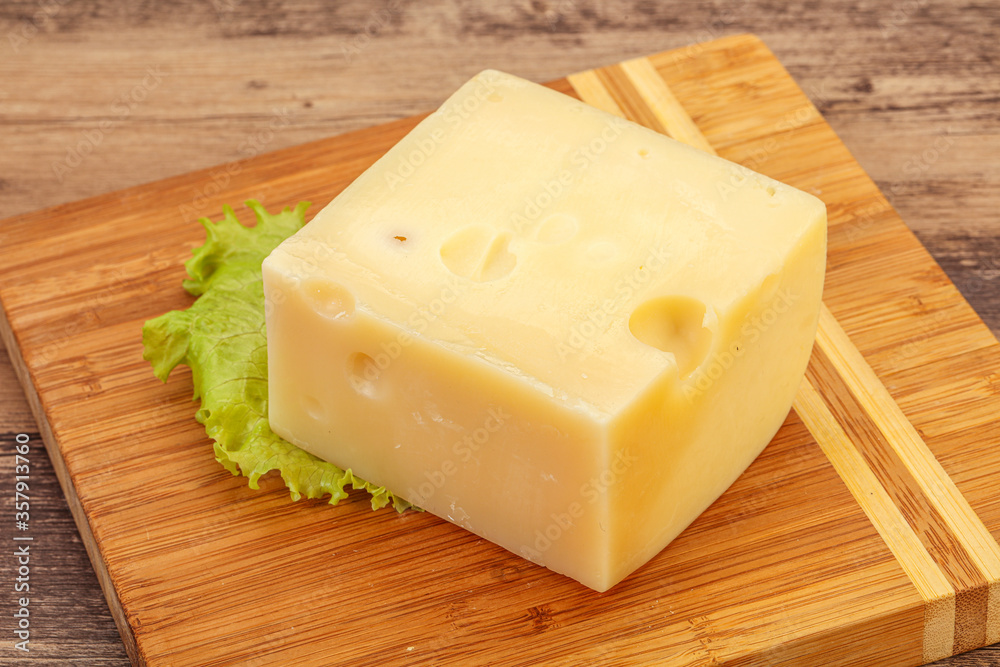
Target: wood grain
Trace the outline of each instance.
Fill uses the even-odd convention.
[[[0,136],[0,217],[100,193],[397,118],[432,108],[471,72],[491,65],[539,80],[725,34],[752,31],[762,35],[994,332],[1000,332],[1000,302],[996,285],[999,251],[995,212],[1000,204],[995,157],[998,153],[997,7],[989,3],[953,2],[919,3],[910,9],[892,1],[781,5],[753,1],[698,4],[615,2],[494,3],[488,7],[444,2],[406,3],[353,62],[345,61],[341,48],[358,36],[373,7],[370,3],[345,1],[330,7],[311,2],[179,2],[170,11],[151,5],[92,0],[59,5],[56,15],[36,14],[43,3],[28,0],[0,5]],[[45,575],[47,605],[33,625],[46,651],[25,657],[45,665],[60,659],[93,665],[97,649],[109,660],[125,660],[114,631],[93,633],[95,618],[67,612],[89,599],[91,608],[105,604],[77,540],[62,500],[53,497],[47,503],[63,520],[43,523],[41,538],[76,556]],[[0,420],[10,431],[37,434],[6,359],[0,354]],[[125,118],[116,115],[109,104],[140,81],[147,63],[166,66],[171,75]],[[51,169],[76,142],[106,119],[117,123],[81,166],[59,181]],[[290,109],[293,121],[262,144],[275,109]],[[17,53],[9,49],[8,36],[37,23],[39,32]],[[995,664],[989,652],[973,652],[940,664]],[[922,152],[944,138],[953,143],[932,162],[922,160]],[[942,343],[920,331],[908,348]],[[395,73],[405,74],[406,86],[392,84]]]
[[[261,493],[252,493],[206,458],[204,436],[191,418],[184,374],[159,388],[138,356],[138,328],[147,317],[188,301],[177,287],[182,259],[201,233],[180,215],[193,185],[213,177],[209,170],[9,220],[0,299],[38,397],[56,467],[64,469],[102,558],[123,619],[135,638],[137,662],[151,664],[326,663],[349,659],[397,664],[429,659],[449,663],[565,660],[622,664],[654,659],[662,664],[767,662],[920,664],[924,657],[926,606],[919,592],[800,421],[792,415],[768,450],[737,483],[667,550],[616,590],[600,597],[426,515],[371,514],[361,497],[334,509],[316,503],[293,506],[274,481]],[[718,41],[677,66],[672,53],[651,59],[671,89],[721,155],[751,155],[778,131],[782,141],[764,167],[801,187],[821,189],[831,203],[833,223],[829,298],[848,304],[845,281],[886,259],[857,253],[851,215],[834,204],[877,198],[872,185],[817,115],[788,130],[778,127],[785,111],[806,101],[757,39]],[[323,205],[414,124],[409,120],[271,154],[240,164],[205,206],[256,196],[272,207],[305,197]],[[882,362],[890,351],[882,339],[909,335],[935,313],[911,311],[909,294],[924,295],[959,313],[963,339],[979,365],[996,366],[999,346],[946,281],[913,280],[939,272],[887,207],[880,236],[864,228],[859,242],[879,241],[899,250],[904,265],[892,261],[891,299],[882,298],[880,337],[866,339],[863,318],[846,326],[868,357]],[[942,428],[928,443],[987,525],[1000,524],[1000,505],[987,489],[992,452],[975,449],[977,468],[967,468],[967,437],[952,441]],[[895,395],[916,425],[934,424],[940,400],[905,402],[905,392]],[[909,357],[898,364],[897,375],[934,362],[934,357]],[[824,158],[822,171],[807,169],[801,150]],[[948,396],[968,397],[973,389],[958,384]],[[448,556],[443,562],[427,557],[428,545]],[[703,81],[712,82],[714,96],[697,94]],[[195,628],[177,621],[193,614],[201,620]],[[992,393],[976,399],[989,408],[998,398]],[[60,242],[39,243],[41,220],[47,236]],[[992,425],[961,421],[967,431]],[[114,238],[114,259],[107,259],[108,238]],[[115,443],[111,459],[98,443]],[[731,102],[738,94],[744,115]]]

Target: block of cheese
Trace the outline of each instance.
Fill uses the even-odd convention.
[[[485,71],[468,82],[264,261],[270,422],[274,432],[468,530],[599,591],[605,591],[656,555],[723,492],[763,449],[786,417],[805,368],[815,333],[825,269],[826,210],[817,198],[540,86],[496,71]]]

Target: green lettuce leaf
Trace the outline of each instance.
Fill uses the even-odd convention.
[[[302,227],[308,201],[274,215],[268,213],[258,201],[246,201],[258,219],[255,228],[241,225],[230,207],[224,207],[224,218],[216,224],[207,218],[200,219],[207,236],[205,244],[193,250],[193,256],[185,265],[189,277],[182,286],[198,299],[186,310],[172,311],[145,323],[143,330],[144,358],[152,364],[155,375],[164,382],[175,367],[182,363],[192,368],[194,399],[202,402],[195,416],[213,441],[216,460],[232,473],[249,477],[249,486],[257,490],[259,477],[278,470],[293,499],[329,496],[331,505],[348,496],[344,486],[369,491],[373,510],[391,503],[399,513],[412,506],[405,500],[303,450],[272,433],[268,423],[267,367],[264,301],[261,272],[262,261],[280,242]]]

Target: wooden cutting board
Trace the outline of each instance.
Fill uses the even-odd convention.
[[[197,216],[219,217],[226,202],[248,223],[253,217],[239,202],[256,197],[271,211],[308,198],[315,213],[418,122],[409,119],[13,218],[0,224],[0,327],[133,663],[154,665],[513,664],[664,665],[916,665],[1000,639],[1000,346],[767,48],[753,36],[737,36],[571,76],[551,86],[815,194],[829,205],[830,248],[823,318],[812,362],[792,413],[765,452],[708,511],[657,557],[609,593],[595,593],[427,514],[373,511],[360,493],[334,507],[319,501],[291,502],[279,479],[266,478],[257,492],[214,462],[210,443],[193,417],[190,376],[183,368],[162,385],[140,357],[143,321],[192,301],[180,286],[190,249],[204,240]]]

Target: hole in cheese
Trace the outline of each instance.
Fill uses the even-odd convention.
[[[585,252],[585,258],[590,264],[603,265],[610,264],[619,258],[622,254],[622,250],[619,243],[609,238],[601,238],[590,243]]]
[[[326,318],[335,320],[348,317],[353,314],[355,307],[354,297],[350,292],[339,284],[319,279],[310,279],[305,282],[303,292],[314,311]]]
[[[377,398],[379,393],[379,382],[381,374],[381,370],[373,358],[365,353],[358,352],[351,355],[348,359],[347,370],[348,380],[352,388],[358,393],[369,398]]]
[[[767,307],[767,305],[773,303],[777,291],[781,276],[777,273],[770,273],[761,284],[757,300],[763,307]]]
[[[321,402],[316,397],[309,395],[305,395],[302,399],[302,405],[308,415],[315,420],[321,420],[326,419],[326,412]]]
[[[675,359],[680,377],[684,378],[694,371],[707,354],[711,343],[712,334],[703,324],[706,311],[705,303],[687,296],[664,296],[646,301],[633,311],[629,320],[629,330],[639,341],[673,355]]]
[[[507,249],[512,237],[509,232],[500,232],[488,225],[475,224],[463,228],[451,235],[440,247],[440,256],[447,269],[456,275],[480,282],[495,280],[511,273],[516,265],[518,259]]]

